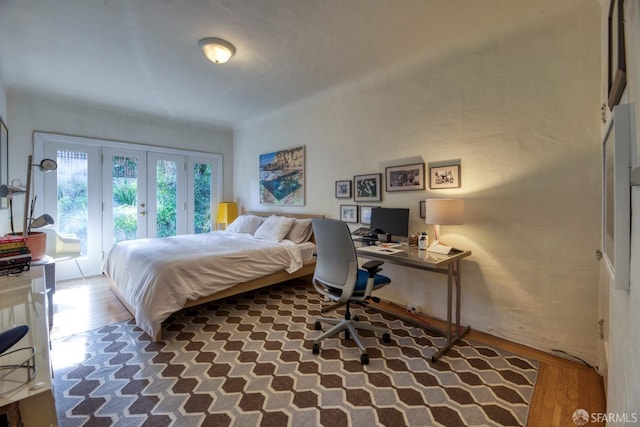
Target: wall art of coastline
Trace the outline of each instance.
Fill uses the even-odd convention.
[[[304,205],[304,146],[295,148],[263,154],[259,156],[260,180],[260,203],[271,205],[293,205],[300,206]]]

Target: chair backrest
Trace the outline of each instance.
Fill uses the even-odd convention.
[[[348,226],[342,220],[313,218],[312,222],[316,243],[316,249],[317,257],[314,276],[314,280],[325,286],[341,290],[343,298],[351,296],[357,280],[357,256]]]
[[[46,254],[51,257],[55,258],[59,256],[77,256],[81,255],[81,243],[79,237],[72,235],[60,235],[55,228],[44,228],[40,230],[47,234],[46,249]]]

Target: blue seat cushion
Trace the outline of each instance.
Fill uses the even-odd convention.
[[[355,288],[356,291],[361,291],[365,290],[369,275],[367,271],[362,269],[358,269],[357,282]],[[376,274],[374,278],[374,288],[390,283],[392,281],[387,277],[383,275]]]
[[[0,354],[2,354],[8,350],[25,336],[29,330],[29,327],[26,325],[20,325],[7,330],[0,333]]]

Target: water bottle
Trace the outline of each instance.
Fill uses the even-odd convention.
[[[428,236],[426,232],[422,232],[419,237],[418,244],[419,250],[426,250],[428,246]]]

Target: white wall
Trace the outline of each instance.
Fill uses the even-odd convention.
[[[0,116],[6,123],[7,117],[7,113],[6,90],[3,83],[2,76],[0,76]]]
[[[635,414],[640,420],[640,263],[636,260],[640,259],[640,187],[632,187],[632,207],[631,256],[631,281],[629,291],[614,289],[610,284],[606,283],[609,290],[609,351],[607,389],[607,411],[618,414]],[[636,112],[636,142],[632,147],[631,164],[632,168],[640,168],[640,134],[637,127],[640,122],[640,63],[640,2],[628,0],[625,4],[625,16],[627,52],[627,91],[621,103],[634,103]],[[613,422],[606,425],[619,425]]]
[[[465,226],[443,228],[443,241],[474,252],[464,264],[463,321],[478,329],[546,350],[556,347],[593,362],[596,358],[597,328],[597,285],[598,263],[593,255],[600,242],[599,106],[600,70],[599,32],[600,16],[597,2],[585,2],[579,10],[573,9],[570,16],[540,16],[538,22],[482,46],[474,46],[464,53],[435,62],[399,64],[397,68],[318,95],[311,99],[247,123],[235,130],[234,192],[240,204],[249,209],[269,209],[259,205],[258,156],[264,152],[306,145],[306,206],[279,210],[320,213],[337,219],[342,200],[334,197],[334,181],[352,178],[354,174],[383,173],[386,166],[462,158],[462,189],[383,194],[383,202],[364,204],[411,208],[411,231],[426,229],[418,213],[419,201],[429,197],[461,197],[465,199]],[[383,289],[382,296],[403,305],[408,301],[417,302],[423,312],[445,317],[445,279],[387,264],[384,271],[394,279],[394,286]],[[425,279],[441,285],[423,285]]]
[[[40,131],[159,146],[222,154],[224,179],[223,197],[227,199],[232,198],[233,160],[233,131],[229,129],[177,121],[166,118],[139,115],[123,110],[106,109],[63,99],[31,94],[26,92],[9,90],[7,103],[10,122],[9,155],[10,160],[9,175],[10,179],[18,178],[25,183],[27,156],[33,153],[33,131]],[[22,209],[13,213],[17,217],[22,217]]]
[[[9,129],[9,125],[7,123],[7,100],[6,91],[2,77],[0,75],[0,115],[7,126],[7,129]],[[0,209],[0,235],[3,235],[10,231],[8,225],[9,217],[8,210],[4,209],[5,210]]]

